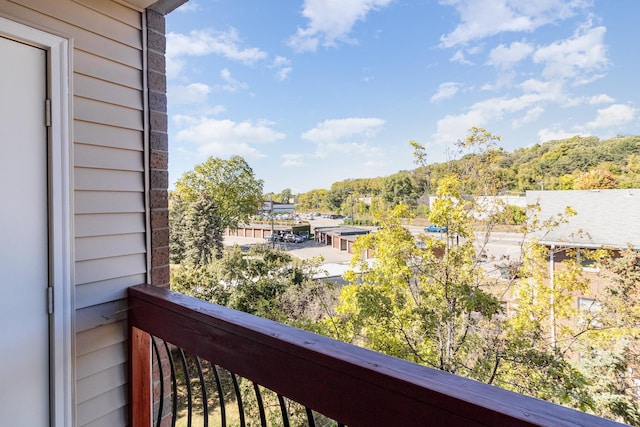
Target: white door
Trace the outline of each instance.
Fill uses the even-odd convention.
[[[47,291],[49,271],[47,196],[47,134],[45,124],[46,74],[46,52],[41,49],[0,37],[0,186],[0,339],[0,426],[49,426],[49,323]]]

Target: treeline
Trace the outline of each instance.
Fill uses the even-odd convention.
[[[438,180],[451,173],[461,173],[470,161],[490,166],[498,180],[497,190],[503,194],[523,194],[528,190],[551,190],[633,188],[640,187],[640,136],[619,136],[602,141],[596,137],[574,137],[563,140],[554,140],[528,147],[518,149],[511,153],[505,151],[501,148],[476,153],[460,152],[460,158],[441,163],[424,164],[411,171],[404,171],[385,177],[350,179],[333,183],[330,189],[315,189],[297,196],[297,209],[302,211],[325,210],[339,212],[346,215],[355,214],[368,215],[372,200],[392,206],[401,202],[416,207],[420,205],[420,197],[433,193]]]

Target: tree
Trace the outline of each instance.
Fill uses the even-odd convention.
[[[372,349],[450,372],[486,381],[493,370],[490,365],[496,358],[492,356],[496,334],[490,326],[492,318],[501,312],[500,300],[483,290],[480,267],[473,254],[474,248],[464,203],[456,192],[460,185],[453,176],[439,186],[439,195],[444,202],[439,206],[434,207],[432,219],[448,225],[447,235],[444,240],[426,235],[420,248],[414,238],[400,222],[408,214],[405,206],[399,205],[381,218],[382,230],[355,240],[354,254],[366,250],[375,250],[376,256],[374,264],[369,268],[367,262],[356,258],[351,262],[355,269],[345,276],[351,283],[342,288],[336,321],[341,323],[340,338],[363,344]],[[454,234],[466,238],[455,243]]]
[[[589,330],[579,342],[580,366],[591,381],[588,387],[588,392],[592,393],[596,402],[596,414],[614,419],[618,418],[631,425],[640,426],[640,402],[634,377],[640,361],[640,349],[638,345],[640,335],[640,253],[630,248],[622,251],[618,256],[601,256],[601,265],[607,272],[610,283],[599,296],[595,309],[583,313],[583,322],[590,326]]]
[[[616,188],[617,182],[615,176],[610,171],[601,169],[596,169],[583,174],[579,174],[575,179],[573,187],[575,190],[598,189],[609,189]]]
[[[291,198],[292,198],[292,192],[290,188],[286,188],[282,190],[282,191],[279,195],[279,199],[281,203],[289,203]]]
[[[297,206],[297,209],[305,211],[314,211],[326,209],[324,203],[328,190],[324,189],[315,189],[299,195]]]
[[[578,310],[574,302],[576,293],[584,293],[588,288],[588,281],[582,276],[582,268],[575,258],[568,257],[561,269],[551,272],[548,267],[549,251],[566,251],[566,248],[550,249],[534,241],[526,245],[511,281],[510,291],[518,305],[504,322],[505,339],[503,343],[502,362],[496,374],[496,385],[546,400],[575,407],[584,410],[593,410],[595,405],[591,394],[586,388],[588,380],[582,372],[571,363],[571,355],[575,348],[576,340],[589,326],[576,322]],[[562,218],[546,221],[541,227],[551,226],[566,219]]]
[[[584,285],[577,268],[556,273],[555,286],[550,287],[545,268],[547,264],[543,249],[530,254],[532,259],[510,263],[509,270],[513,273],[507,282],[489,278],[482,266],[485,246],[498,215],[476,215],[483,212],[495,212],[495,208],[478,202],[478,195],[495,194],[498,188],[496,163],[500,152],[492,147],[497,138],[480,128],[472,128],[470,136],[459,145],[462,151],[476,151],[476,156],[465,155],[437,183],[436,198],[429,212],[429,222],[448,227],[443,236],[423,235],[417,240],[402,225],[402,219],[408,215],[408,208],[401,204],[390,211],[382,211],[379,220],[383,227],[375,233],[357,238],[353,252],[358,254],[365,250],[376,251],[372,265],[356,256],[352,261],[353,269],[344,276],[350,283],[342,288],[336,315],[326,322],[328,332],[330,325],[339,325],[333,332],[337,338],[392,355],[520,392],[585,409],[593,408],[593,402],[585,388],[586,378],[565,356],[570,342],[579,332],[564,328],[564,322],[574,311],[570,293]],[[501,300],[506,293],[518,293],[521,308],[514,316],[507,316]],[[531,231],[531,227],[553,226],[562,219],[552,219],[522,226],[523,232]]]
[[[405,172],[401,172],[387,177],[383,181],[381,197],[389,206],[394,206],[401,203],[408,205],[415,205],[415,201],[418,196],[418,192],[414,186],[410,176]]]
[[[216,223],[223,229],[227,228],[236,229],[239,221],[248,221],[249,217],[257,212],[258,207],[262,201],[262,193],[263,181],[255,178],[253,171],[243,158],[238,156],[233,156],[228,160],[211,157],[205,162],[195,166],[193,170],[184,173],[182,177],[177,181],[175,193],[185,203],[193,203],[203,196],[215,207]]]
[[[180,263],[185,261],[197,265],[203,265],[207,263],[213,258],[218,258],[222,255],[224,230],[220,224],[216,206],[206,194],[201,194],[198,199],[190,203],[185,203],[178,194],[172,193],[170,200],[169,222],[170,230],[170,258],[172,263]]]
[[[217,206],[209,196],[205,194],[201,194],[198,199],[192,202],[188,207],[185,216],[185,232],[183,233],[184,251],[184,255],[185,259],[198,265],[203,265],[209,262],[213,258],[221,258],[223,249],[223,237],[224,229],[220,221]]]
[[[178,264],[184,259],[185,251],[185,243],[184,238],[188,230],[186,222],[186,214],[187,206],[175,193],[171,192],[169,194],[169,213],[170,261],[173,264]]]
[[[224,251],[223,256],[204,265],[184,264],[173,269],[171,280],[173,289],[192,296],[266,318],[299,326],[303,326],[307,329],[317,330],[316,321],[334,306],[335,292],[330,284],[314,282],[313,277],[319,270],[319,260],[297,260],[286,252],[264,246],[253,246],[246,252],[237,245]]]

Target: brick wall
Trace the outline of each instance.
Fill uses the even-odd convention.
[[[169,237],[168,214],[168,125],[166,87],[166,56],[165,15],[152,10],[146,10],[147,28],[147,69],[149,120],[149,197],[151,248],[151,268],[150,281],[152,285],[169,289]],[[154,406],[153,410],[154,418],[158,416],[158,408],[161,400],[163,404],[160,426],[171,426],[171,396],[170,369],[166,352],[159,350],[160,360],[153,356],[153,371],[152,385]],[[164,374],[164,378],[159,377],[160,369]],[[157,417],[153,425],[157,425]],[[164,395],[160,396],[162,389]]]
[[[147,55],[148,73],[149,139],[149,172],[149,193],[151,237],[151,284],[157,286],[165,288],[169,288],[169,238],[168,215],[168,197],[167,193],[168,183],[168,128],[166,86],[166,67],[165,52],[166,48],[165,27],[165,19],[163,15],[151,10],[147,10],[147,37],[148,51]]]

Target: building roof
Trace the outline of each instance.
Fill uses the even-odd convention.
[[[345,226],[337,226],[333,227],[330,226],[326,227],[315,227],[314,229],[315,233],[321,232],[321,233],[337,235],[341,236],[354,235],[359,235],[368,234],[370,230],[360,228]]]
[[[161,14],[166,15],[178,7],[187,2],[187,0],[125,0],[130,3],[144,8],[148,7]]]
[[[527,204],[539,203],[541,210],[538,217],[542,222],[554,215],[562,214],[568,206],[577,212],[565,223],[559,225],[551,230],[534,234],[542,243],[548,245],[567,246],[591,248],[604,247],[619,249],[631,247],[640,251],[640,189],[616,189],[612,190],[581,190],[559,191],[527,191]]]

